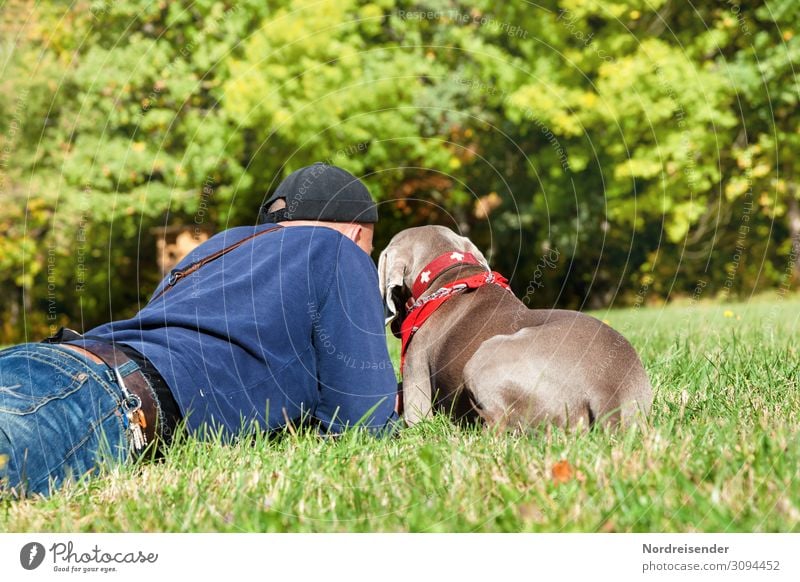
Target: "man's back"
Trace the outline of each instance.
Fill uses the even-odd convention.
[[[318,419],[323,428],[337,432],[371,412],[364,424],[375,428],[384,426],[393,416],[396,381],[386,347],[376,270],[369,256],[337,231],[325,227],[291,226],[259,236],[192,273],[159,297],[164,282],[157,288],[154,299],[133,318],[100,326],[86,334],[129,345],[149,359],[169,385],[192,431],[206,423],[236,434],[244,422],[258,421],[262,428],[273,429],[304,417]],[[267,230],[269,226],[232,228],[219,234],[198,247],[178,265],[179,269],[257,232]]]

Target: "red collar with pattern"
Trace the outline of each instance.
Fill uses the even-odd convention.
[[[439,256],[425,266],[415,280],[412,289],[412,304],[401,326],[401,371],[404,367],[405,357],[409,345],[413,337],[431,315],[450,299],[457,295],[474,290],[489,284],[497,285],[511,292],[506,278],[494,271],[486,271],[445,284],[432,293],[425,297],[420,297],[428,288],[429,284],[445,271],[458,266],[467,265],[483,266],[471,253],[449,252]]]
[[[418,275],[415,280],[412,287],[412,298],[414,301],[418,300],[428,287],[430,283],[447,270],[464,265],[484,266],[470,252],[464,252],[452,251],[440,255],[427,264]]]

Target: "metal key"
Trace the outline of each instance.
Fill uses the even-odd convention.
[[[117,367],[113,368],[117,382],[125,397],[125,405],[132,405],[130,410],[126,411],[126,417],[128,421],[129,439],[133,450],[137,453],[144,449],[147,443],[146,436],[143,431],[146,426],[145,416],[141,408],[141,401],[138,396],[134,395],[128,390],[123,378]]]

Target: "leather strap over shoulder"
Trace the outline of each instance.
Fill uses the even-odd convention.
[[[162,296],[173,287],[181,280],[195,272],[204,266],[214,261],[255,238],[282,228],[279,224],[272,227],[258,232],[242,239],[233,244],[194,262],[182,269],[174,269],[170,273],[166,283],[159,293],[152,297],[150,301],[154,301]]]

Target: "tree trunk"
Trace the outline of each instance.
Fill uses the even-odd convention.
[[[800,204],[796,196],[796,187],[792,185],[789,188],[788,209],[787,213],[788,223],[788,227],[792,243],[792,248],[794,259],[794,269],[796,275],[800,270]]]

